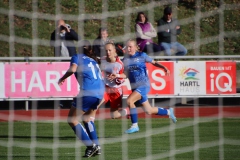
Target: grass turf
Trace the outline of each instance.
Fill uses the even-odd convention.
[[[194,159],[195,156],[202,160],[211,159],[219,159],[222,155],[224,160],[240,159],[239,153],[240,147],[240,118],[235,118],[213,119],[207,118],[193,119],[188,118],[186,119],[179,119],[176,125],[172,124],[169,119],[139,119],[140,132],[128,135],[123,133],[130,125],[130,120],[123,119],[121,120],[106,120],[96,121],[97,130],[102,149],[102,155],[91,158],[94,159],[116,160],[121,159],[168,159],[172,156],[175,156],[175,159]],[[73,132],[67,124],[63,122],[51,122],[17,122],[11,123],[5,122],[1,122],[0,129],[0,159],[3,160],[10,158],[18,160],[34,159],[43,160],[56,159],[60,160],[75,159],[80,159],[84,153],[85,147],[75,136]]]

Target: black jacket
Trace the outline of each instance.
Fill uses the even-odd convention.
[[[178,41],[177,40],[177,34],[178,36],[181,32],[181,27],[180,29],[176,29],[176,26],[180,26],[178,22],[178,20],[174,19],[171,20],[171,22],[167,22],[167,21],[164,17],[162,18],[158,21],[157,27],[158,25],[158,43],[164,42],[169,43]],[[166,31],[169,29],[169,32]]]
[[[80,38],[76,32],[72,29],[70,29],[70,32],[66,32],[65,37],[65,39],[62,39],[58,33],[54,30],[51,35],[51,38],[50,45],[54,47],[54,56],[57,57],[61,56],[61,42],[63,41],[68,50],[69,54],[70,57],[74,55],[75,53],[76,55],[76,47],[74,43],[74,39],[76,41],[80,40]],[[60,41],[55,41],[58,40]]]
[[[99,57],[106,55],[105,54],[105,43],[107,42],[105,42],[99,37],[95,39],[93,43],[93,50],[96,56]]]

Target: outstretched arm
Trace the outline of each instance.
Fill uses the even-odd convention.
[[[168,77],[170,74],[170,72],[167,67],[164,66],[158,62],[153,60],[152,63],[153,65],[159,68],[162,68],[165,72]]]
[[[77,71],[77,65],[73,63],[73,65],[72,63],[70,67],[65,74],[59,79],[58,84],[61,85],[63,84],[66,78],[67,78]]]

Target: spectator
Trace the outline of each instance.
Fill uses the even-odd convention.
[[[57,23],[57,27],[51,34],[51,38],[50,45],[54,47],[54,56],[57,57],[70,57],[76,54],[76,48],[74,43],[74,39],[76,41],[80,40],[80,38],[76,32],[73,29],[72,30],[70,25],[65,23],[64,20],[60,19]]]
[[[183,45],[178,42],[177,41],[177,34],[178,36],[181,32],[181,29],[177,19],[173,19],[172,16],[172,11],[171,7],[167,6],[164,10],[164,14],[162,18],[158,21],[158,43],[163,47],[166,56],[170,56],[172,54],[170,50],[174,50],[175,54],[175,55],[180,56],[185,55],[187,54],[187,50]]]
[[[76,54],[76,48],[74,43],[74,39],[76,41],[80,40],[80,38],[76,32],[73,29],[72,30],[70,25],[65,23],[64,20],[60,19],[57,23],[57,27],[51,34],[51,38],[50,45],[54,47],[54,56],[57,57],[70,57]],[[64,106],[67,102],[68,101],[64,101],[60,100],[60,108],[64,108]]]
[[[107,28],[99,28],[99,32],[98,37],[94,40],[93,45],[93,50],[97,57],[101,57],[101,56],[105,55],[105,46],[106,42],[110,41],[109,40],[108,36],[108,32]]]
[[[150,22],[148,22],[148,18],[147,17],[143,12],[139,12],[136,19],[136,27],[135,25],[137,39],[137,43],[139,47],[140,51],[142,51],[146,53],[157,53],[161,51],[162,50],[160,46],[154,43],[152,39],[153,38],[157,36],[157,32],[156,31]]]

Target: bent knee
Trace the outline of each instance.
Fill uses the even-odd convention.
[[[130,99],[127,98],[126,102],[129,107],[130,102],[131,103]]]
[[[83,122],[86,123],[90,122],[90,121],[94,122],[95,118],[90,116],[84,116],[82,119]]]
[[[135,103],[130,100],[128,98],[126,102],[129,107],[133,106],[134,104]]]
[[[148,115],[152,115],[154,113],[150,110],[145,110],[145,113]]]
[[[145,112],[147,115],[151,115],[152,113],[147,111]]]
[[[111,115],[112,120],[113,119],[117,119],[121,117],[121,115]]]
[[[77,118],[76,117],[72,117],[70,115],[67,119],[67,123],[72,127],[77,125],[79,122]]]

